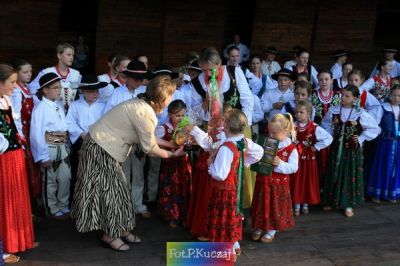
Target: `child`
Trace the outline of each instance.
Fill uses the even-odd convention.
[[[13,110],[18,116],[15,123],[22,126],[22,128],[18,128],[19,133],[24,137],[26,142],[25,149],[25,158],[28,176],[28,180],[30,191],[30,195],[32,199],[40,198],[41,192],[41,174],[39,168],[33,161],[29,140],[30,134],[31,116],[34,105],[33,98],[28,89],[27,85],[31,78],[32,74],[32,67],[30,63],[23,59],[15,59],[14,66],[17,72],[17,86],[12,95]]]
[[[71,190],[73,193],[74,183],[77,172],[81,146],[89,131],[89,127],[102,117],[104,106],[106,104],[98,100],[99,94],[99,89],[106,87],[107,83],[98,81],[96,76],[92,75],[84,75],[79,88],[83,96],[71,104],[66,117],[66,121],[69,134],[69,138],[72,144],[73,152],[71,159],[72,188]]]
[[[364,83],[363,85],[364,77],[364,76],[361,70],[355,69],[349,73],[348,79],[348,83],[355,86],[359,88],[360,92],[359,103],[360,107],[366,109],[368,113],[374,117],[377,122],[378,124],[383,111],[382,110],[381,105],[377,98],[370,93],[369,94],[368,90],[364,89]]]
[[[333,135],[333,142],[330,149],[327,172],[324,179],[322,201],[325,210],[329,210],[333,207],[343,209],[346,217],[354,216],[353,207],[364,200],[363,159],[362,146],[365,140],[373,140],[379,133],[379,128],[374,118],[367,113],[364,109],[358,109],[356,103],[360,95],[359,90],[355,85],[349,85],[342,90],[341,105],[331,107],[322,122],[323,128]]]
[[[33,111],[32,115],[30,137],[32,153],[35,163],[39,164],[42,172],[43,188],[43,198],[47,213],[51,215],[56,219],[64,219],[68,217],[70,211],[69,206],[70,188],[71,170],[69,161],[70,149],[68,138],[67,125],[65,119],[65,113],[62,105],[57,102],[61,93],[61,78],[52,71],[43,75],[39,81],[40,86],[37,94],[40,101]]]
[[[383,114],[379,125],[382,130],[377,141],[376,149],[374,153],[374,159],[372,165],[371,171],[369,175],[366,194],[372,198],[374,202],[378,203],[381,200],[388,200],[394,203],[400,199],[400,158],[399,154],[400,148],[400,144],[399,140],[400,134],[400,116],[399,112],[400,100],[400,85],[394,85],[391,89],[390,98],[390,102],[386,102],[382,104]]]
[[[341,70],[341,77],[337,78],[334,78],[333,83],[333,89],[334,91],[338,91],[340,92],[348,83],[348,77],[349,73],[353,70],[353,66],[351,63],[347,62],[343,64]]]
[[[326,71],[322,71],[318,74],[319,88],[312,93],[311,100],[316,112],[314,120],[318,124],[320,124],[322,119],[328,111],[330,106],[333,105],[335,106],[340,104],[340,94],[332,90],[332,76],[330,72]]]
[[[261,98],[261,103],[263,111],[267,114],[269,119],[273,117],[276,114],[281,112],[282,108],[286,103],[294,100],[294,95],[292,90],[290,89],[294,80],[295,80],[294,73],[291,71],[286,69],[282,69],[277,73],[273,75],[272,74],[272,78],[278,82],[278,87],[274,89],[267,90]]]
[[[12,67],[6,64],[0,64],[0,164],[0,237],[3,242],[3,251],[6,253],[18,253],[34,247],[34,236],[32,220],[31,207],[29,200],[28,182],[24,156],[24,152],[22,146],[22,139],[19,135],[15,123],[10,97],[16,86],[17,78],[17,73]],[[10,259],[16,257],[12,256]]]
[[[311,93],[311,84],[308,82],[302,80],[300,81],[296,81],[294,91],[295,99],[286,103],[283,107],[281,112],[284,113],[290,113],[295,120],[296,121],[295,115],[296,111],[296,104],[301,101],[309,100]],[[312,108],[311,119],[314,120],[315,114],[315,110],[313,106]]]
[[[243,213],[241,209],[241,194],[243,183],[243,165],[247,166],[260,160],[264,152],[263,148],[249,139],[244,138],[243,132],[247,124],[247,119],[244,113],[234,108],[226,114],[224,125],[226,136],[227,138],[219,148],[214,160],[209,159],[209,173],[213,178],[212,182],[211,197],[208,205],[207,226],[208,236],[211,242],[231,242],[237,255],[240,255],[240,247],[238,242],[242,237],[242,225]]]
[[[296,109],[297,122],[296,125],[296,139],[297,147],[300,151],[299,168],[297,172],[290,176],[292,200],[294,204],[294,215],[297,216],[300,214],[300,204],[302,204],[301,212],[302,211],[304,215],[309,213],[309,205],[319,204],[320,200],[320,191],[318,170],[317,161],[317,152],[322,149],[328,147],[332,141],[332,136],[322,128],[316,124],[310,118],[312,111],[312,104],[307,100],[304,100],[297,102]]]
[[[271,243],[275,236],[277,230],[284,231],[294,226],[294,221],[290,191],[290,182],[289,174],[295,173],[298,168],[298,153],[295,146],[292,141],[288,136],[295,137],[295,132],[292,115],[288,114],[276,114],[270,121],[268,125],[269,137],[279,140],[278,150],[277,154],[273,160],[274,169],[271,175],[267,176],[259,173],[257,176],[253,200],[251,208],[252,222],[252,239],[255,241],[259,240],[264,243]]]
[[[29,84],[29,88],[32,95],[37,93],[40,86],[39,81],[42,76],[47,73],[54,73],[58,75],[61,79],[61,89],[60,100],[66,111],[71,103],[78,96],[77,89],[80,83],[81,77],[80,72],[70,67],[73,64],[75,48],[69,43],[61,43],[56,47],[58,61],[57,65],[53,67],[49,67],[40,71],[36,78]]]
[[[372,77],[366,81],[363,85],[363,89],[367,90],[374,96],[382,103],[388,99],[390,93],[390,89],[392,85],[393,79],[391,76],[391,72],[393,68],[392,62],[388,60],[379,62],[376,68],[379,72],[376,76]]]
[[[160,178],[159,203],[161,213],[171,228],[176,228],[179,223],[185,219],[191,192],[191,167],[189,159],[187,155],[169,159],[164,159],[161,164]],[[156,132],[156,136],[166,141],[171,141],[175,129],[186,113],[186,104],[181,100],[173,100],[168,107],[169,121],[162,125],[157,127]]]

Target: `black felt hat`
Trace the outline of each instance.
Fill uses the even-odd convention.
[[[39,83],[40,87],[39,86],[38,90],[44,89],[43,88],[48,86],[55,82],[56,82],[62,79],[54,72],[50,72],[45,74],[39,79]]]
[[[275,54],[275,55],[279,54],[276,48],[274,47],[268,47],[262,51],[266,52],[264,53],[268,53]]]
[[[151,74],[151,72],[147,70],[147,69],[144,63],[136,60],[132,60],[128,65],[126,70],[122,71],[122,73],[128,77],[140,80],[147,79],[148,79]]]
[[[347,56],[348,54],[349,53],[345,50],[343,49],[339,49],[335,51],[332,55],[332,57],[336,59],[343,56]]]
[[[171,68],[172,67],[170,67],[166,65],[158,65],[154,70],[152,74],[153,74],[152,77],[153,78],[157,76],[163,75],[167,75],[171,77],[171,79],[175,79],[179,77],[179,73],[173,72]]]
[[[397,53],[398,51],[398,49],[391,47],[393,48],[387,47],[386,48],[382,50],[386,53]]]
[[[93,74],[87,74],[82,76],[81,82],[79,86],[79,89],[84,90],[93,90],[102,88],[107,86],[109,84],[106,82],[100,82],[97,77]]]
[[[292,71],[288,69],[284,68],[281,69],[276,73],[271,76],[274,80],[278,80],[279,76],[284,76],[290,78],[293,82],[296,78],[296,74]]]
[[[198,62],[198,60],[196,60],[192,62],[188,68],[189,70],[193,70],[201,72],[202,70],[199,65]]]

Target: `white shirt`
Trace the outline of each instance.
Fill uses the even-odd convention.
[[[290,61],[286,61],[284,64],[284,68],[291,70],[292,70],[292,67],[298,63],[294,60],[288,60]]]
[[[123,102],[137,97],[138,94],[146,92],[146,86],[142,85],[132,91],[128,90],[126,84],[122,86],[117,88],[113,91],[111,96],[107,102],[103,112],[104,115],[106,113],[114,107]]]
[[[332,67],[331,69],[332,79],[336,79],[341,78],[343,74],[342,71],[342,65],[338,63],[335,63]]]
[[[90,106],[82,96],[81,98],[73,102],[72,103],[69,109],[66,117],[66,121],[69,133],[69,137],[72,143],[75,143],[79,138],[81,133],[86,133],[89,131],[89,127],[101,118],[102,116],[105,105],[105,103],[98,100],[93,103]]]
[[[314,145],[315,149],[319,151],[327,147],[332,143],[333,139],[333,138],[326,130],[319,126],[317,126],[315,132],[316,139],[316,143]],[[299,130],[298,125],[300,125],[300,127],[304,127],[307,125],[304,123],[296,122],[296,127],[298,132]]]
[[[69,73],[65,79],[60,80],[62,89],[62,91],[60,100],[64,106],[67,103],[69,106],[75,99],[76,94],[82,77],[79,71],[69,67]],[[58,73],[56,67],[49,67],[40,71],[34,80],[30,82],[28,86],[31,94],[33,95],[37,93],[37,91],[40,87],[39,80],[44,74],[50,73],[54,73],[61,77]],[[66,88],[68,88],[67,99],[65,95]],[[37,103],[38,99],[34,97],[35,103]]]
[[[365,140],[369,141],[372,140],[378,136],[380,132],[380,129],[375,119],[362,108],[357,111],[354,109],[342,107],[342,110],[340,116],[341,121],[347,121],[348,117],[350,121],[356,121],[359,117],[360,119],[359,121],[363,130],[358,139],[358,141],[362,147],[362,145]],[[331,106],[322,121],[321,125],[328,133],[332,135],[332,130],[333,122],[332,120],[333,114],[339,114],[341,106]]]
[[[242,70],[236,66],[235,71],[235,77],[237,86],[240,96],[240,102],[242,106],[242,110],[245,114],[248,120],[248,124],[251,125],[252,119],[252,115],[254,107],[253,97],[250,89]],[[193,110],[197,117],[205,121],[209,121],[209,116],[208,111],[204,111],[202,105],[203,101],[201,97],[193,87],[191,95],[192,95],[192,102]],[[219,89],[221,93],[221,97],[223,97],[222,93],[228,91],[230,87],[230,78],[225,65],[223,67],[223,76],[221,81],[219,85]],[[205,83],[204,78],[204,73],[201,73],[198,78],[201,85],[204,91],[208,93],[208,87]]]
[[[394,60],[392,62],[393,67],[390,75],[392,78],[396,78],[396,77],[400,76],[400,63],[398,61]],[[376,69],[377,65],[375,65],[371,73],[370,77],[372,78],[377,75],[379,71]]]
[[[281,68],[278,62],[274,61],[273,61],[269,64],[265,61],[263,59],[261,66],[261,70],[264,75],[272,76],[274,74],[278,72]]]
[[[255,94],[254,92],[256,91],[259,92],[263,86],[262,81],[262,80],[255,76],[250,70],[246,68],[244,73],[249,85],[250,90]]]
[[[107,82],[108,84],[107,86],[99,89],[99,100],[106,103],[108,101],[112,94],[115,88],[115,87],[109,83],[113,81],[120,86],[122,86],[122,84],[116,79],[111,80],[111,79],[108,73],[103,74],[98,76],[98,81],[103,82]]]
[[[274,109],[273,106],[274,103],[281,102],[285,103],[287,102],[294,101],[294,94],[292,90],[288,89],[287,90],[283,92],[281,91],[277,88],[269,90],[268,90],[262,95],[261,99],[261,103],[262,109],[264,113],[268,113],[268,119],[272,118],[275,114],[283,112],[282,111],[282,109]]]
[[[66,122],[64,109],[62,105],[58,102],[54,102],[47,99],[44,96],[37,106],[35,106],[32,113],[30,135],[31,150],[35,162],[43,161],[42,162],[50,160],[48,145],[45,140],[45,132],[63,131],[64,132],[68,130]]]
[[[255,124],[259,122],[264,120],[264,113],[262,109],[261,102],[259,97],[255,95],[253,95],[254,101],[254,110],[253,114],[252,119],[253,124]]]
[[[228,59],[229,59],[228,50],[230,47],[235,46],[239,49],[239,63],[241,63],[244,61],[248,61],[250,58],[250,51],[248,47],[244,44],[240,43],[239,44],[231,43],[233,44],[229,44],[224,50],[223,53],[225,58]]]
[[[17,87],[15,88],[11,97],[12,104],[12,108],[14,120],[15,123],[19,134],[24,137],[26,136],[24,136],[22,128],[23,128],[21,115],[22,103],[22,95],[26,98],[32,98],[31,94],[24,92],[17,84]]]
[[[215,179],[220,181],[224,181],[227,177],[231,169],[231,165],[233,160],[233,153],[229,148],[225,146],[221,146],[218,151],[215,158],[214,162],[210,165],[208,171],[211,176]],[[247,154],[244,161],[245,168],[254,163],[255,163],[261,159],[264,153],[264,149],[259,145],[255,143],[251,140],[246,138],[246,152]],[[234,143],[244,138],[243,134],[233,137],[227,138],[224,142],[232,141]]]
[[[297,149],[294,149],[289,156],[288,161],[288,162],[281,161],[279,165],[274,167],[273,171],[277,173],[286,174],[292,174],[297,172],[298,168],[298,153]],[[292,142],[290,138],[286,138],[278,143],[278,150],[280,150],[290,145]]]

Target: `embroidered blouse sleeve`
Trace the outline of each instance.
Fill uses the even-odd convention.
[[[370,78],[363,83],[360,87],[360,90],[365,90],[369,91],[374,88],[375,84],[375,82],[373,78],[372,77]]]
[[[367,96],[365,106],[366,104],[365,108],[368,112],[376,121],[379,124],[381,118],[383,114],[383,110],[380,103],[375,96],[368,92],[367,91]]]
[[[275,167],[274,168],[274,172],[285,174],[292,174],[297,172],[298,168],[298,154],[297,149],[294,149],[291,153],[288,159],[288,162],[281,161],[279,165]]]
[[[2,133],[0,133],[0,154],[4,153],[8,148],[9,144],[8,140],[6,139]]]
[[[233,161],[233,154],[231,150],[227,147],[225,146],[221,146],[218,151],[214,161],[209,167],[208,171],[211,176],[215,179],[221,181],[225,180],[227,177],[229,173],[232,161]]]
[[[327,147],[332,143],[333,139],[333,138],[326,130],[319,126],[317,126],[315,134],[316,134],[316,139],[317,141],[314,146],[319,152],[322,149]]]
[[[369,141],[374,139],[378,136],[380,132],[380,128],[374,118],[364,110],[363,109],[360,115],[360,123],[363,129],[363,131],[359,137],[358,140],[360,144],[361,146],[365,140]]]
[[[245,114],[248,120],[248,124],[251,125],[252,123],[252,116],[254,105],[253,95],[250,89],[242,70],[238,67],[236,67],[235,70],[235,74],[237,85],[238,90],[240,95],[240,101],[242,108],[242,110]]]
[[[263,112],[266,113],[270,112],[273,108],[272,105],[272,101],[270,95],[271,91],[267,90],[262,96],[261,99],[260,99]]]
[[[247,148],[246,146],[247,152],[246,150],[247,153],[244,164],[247,167],[259,161],[262,157],[264,153],[264,149],[259,145],[255,143],[250,139],[246,138],[247,144]]]

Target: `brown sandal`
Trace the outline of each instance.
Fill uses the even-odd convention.
[[[120,239],[122,243],[118,246],[113,246],[112,243],[120,238],[116,238],[109,241],[105,241],[103,238],[101,241],[103,245],[116,251],[118,251],[122,252],[130,250],[130,249],[129,245],[126,244]]]
[[[260,240],[263,243],[272,243],[272,240],[273,242],[275,236],[268,233],[267,233],[263,235]]]
[[[260,230],[254,230],[251,235],[252,239],[252,240],[256,241],[260,240],[260,239],[262,235],[262,231]]]
[[[6,264],[10,264],[19,262],[20,258],[20,257],[13,254],[7,254],[10,256],[8,256],[4,259],[4,263]]]
[[[131,233],[130,233],[125,236],[121,236],[120,238],[125,242],[131,244],[138,244],[142,242],[142,241],[138,236]]]

